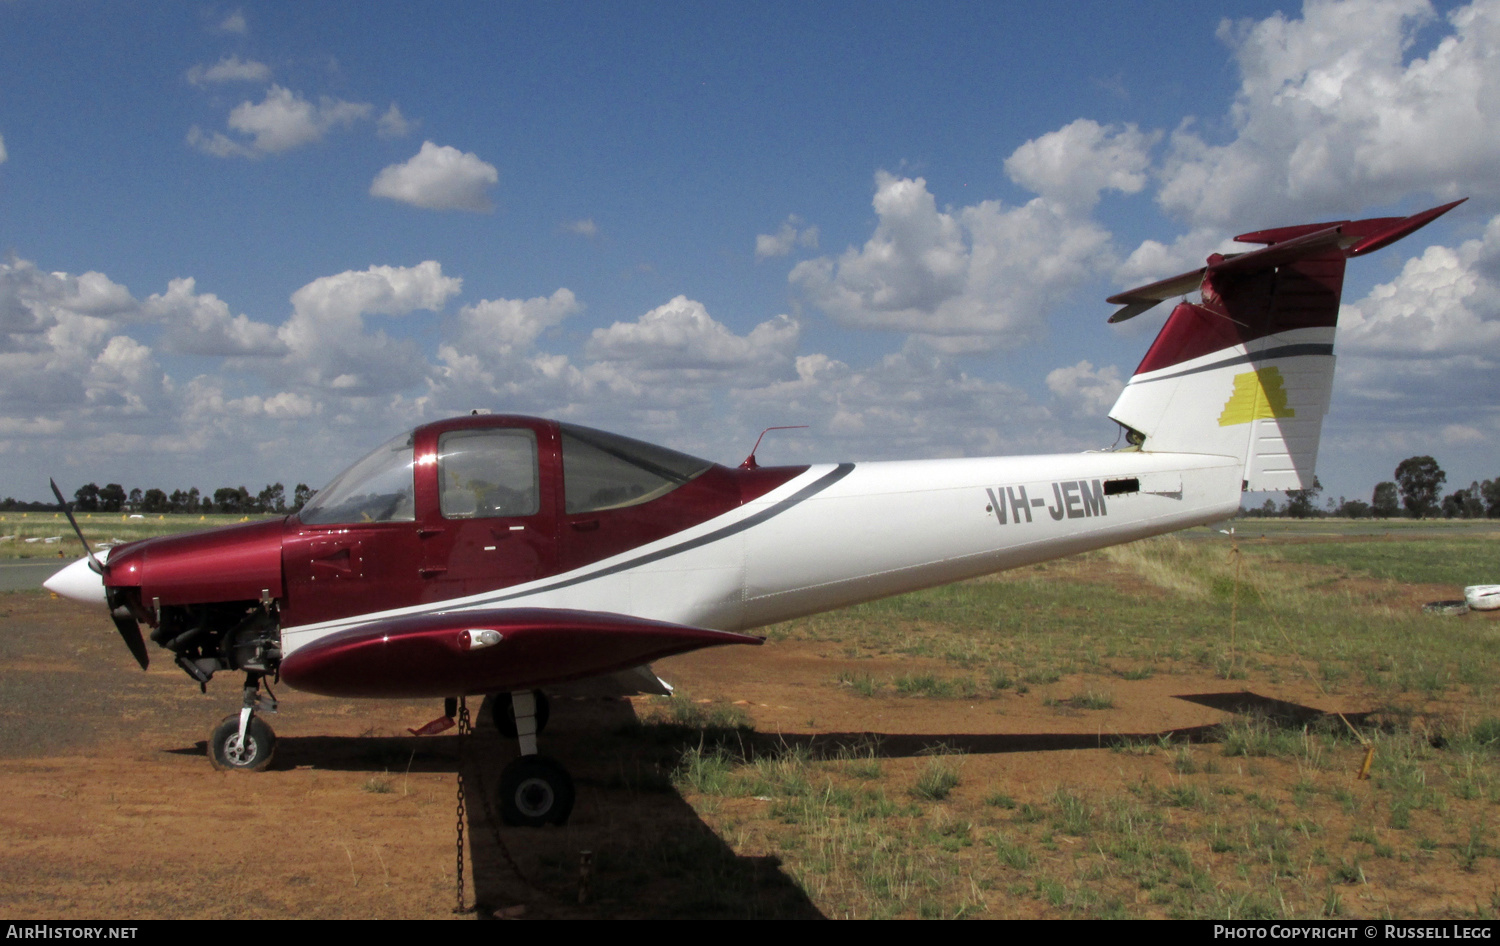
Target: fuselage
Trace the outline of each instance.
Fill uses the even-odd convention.
[[[1135,450],[1039,456],[729,468],[601,432],[523,416],[480,416],[438,421],[396,438],[353,465],[299,515],[202,533],[147,540],[113,549],[102,576],[113,607],[128,609],[189,673],[275,665],[305,647],[372,622],[508,608],[581,611],[723,631],[736,631],[1228,518],[1238,510],[1242,464],[1238,458]],[[92,575],[73,565],[82,586]]]
[[[748,630],[784,620],[1226,519],[1239,510],[1239,463],[1234,459],[1201,455],[1114,453],[813,465],[770,492],[698,525],[575,569],[491,591],[396,609],[386,615],[513,606],[602,611],[723,630]],[[286,653],[369,618],[363,614],[337,620],[282,627]]]

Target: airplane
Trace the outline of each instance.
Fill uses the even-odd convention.
[[[126,543],[70,564],[44,584],[59,596],[103,604],[141,668],[149,664],[141,626],[201,688],[220,671],[245,673],[242,708],[212,731],[209,759],[223,770],[259,771],[270,762],[276,737],[261,715],[276,708],[266,679],[330,697],[443,698],[445,714],[419,732],[450,726],[459,697],[490,694],[494,723],[519,743],[519,756],[505,768],[497,795],[502,820],[511,825],[563,824],[576,795],[568,770],[536,750],[549,710],[544,691],[592,679],[626,692],[668,692],[649,667],[654,660],[706,647],[764,642],[746,631],[781,621],[1234,517],[1244,490],[1309,489],[1334,372],[1333,345],[1346,260],[1383,248],[1451,210],[1459,201],[1413,215],[1274,228],[1235,237],[1260,249],[1212,256],[1199,269],[1112,296],[1115,323],[1197,290],[1200,300],[1178,302],[1109,414],[1125,435],[1119,449],[1071,454],[761,467],[754,453],[735,469],[616,434],[529,416],[477,413],[425,424],[391,438],[341,473],[298,512],[284,518]]]

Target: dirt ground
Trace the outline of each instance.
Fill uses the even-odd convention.
[[[702,877],[682,877],[682,862],[751,891],[761,916],[818,918],[824,914],[785,874],[774,852],[735,851],[670,786],[659,751],[633,727],[637,706],[628,700],[556,700],[541,751],[567,764],[579,788],[575,813],[566,828],[491,830],[480,783],[493,787],[515,749],[486,726],[463,749],[453,734],[416,738],[405,734],[441,712],[433,702],[340,701],[278,689],[282,711],[270,719],[280,739],[272,769],[256,775],[213,771],[203,749],[210,729],[239,705],[238,679],[214,679],[205,696],[158,651],[148,672],[138,672],[103,614],[40,594],[0,595],[0,798],[0,914],[13,919],[279,918],[454,919],[457,827],[465,829],[465,902],[493,912],[549,917],[713,916],[713,904],[701,904]],[[889,766],[918,765],[917,753],[939,741],[965,753],[965,792],[1117,782],[1133,758],[1102,750],[1123,736],[1175,732],[1186,739],[1247,706],[1270,701],[1355,712],[1294,681],[1278,687],[1179,673],[1112,683],[1114,708],[1073,716],[1042,705],[1040,694],[974,702],[860,697],[830,684],[842,670],[894,671],[841,657],[834,645],[785,641],[757,648],[727,648],[660,662],[658,673],[696,698],[738,704],[754,721],[758,738],[823,746],[874,737]],[[584,903],[577,902],[583,851],[592,852]],[[901,672],[922,672],[922,660],[903,659]]]

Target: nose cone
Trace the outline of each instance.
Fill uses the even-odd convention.
[[[43,584],[44,588],[62,597],[88,604],[107,604],[105,588],[102,578],[91,569],[89,559],[84,557],[57,572]]]

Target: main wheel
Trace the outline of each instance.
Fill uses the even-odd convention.
[[[269,765],[274,753],[276,738],[270,726],[258,716],[251,716],[242,744],[239,733],[239,715],[235,714],[227,717],[217,726],[210,737],[208,748],[210,761],[216,769],[238,771],[261,771]]]
[[[559,825],[565,824],[575,801],[574,783],[566,770],[556,762],[543,756],[523,756],[510,763],[503,772],[499,789],[499,803],[502,821],[509,826],[538,827],[549,823]]]
[[[488,700],[491,718],[498,731],[508,738],[514,739],[518,737],[512,693],[507,692],[492,695]],[[544,730],[550,717],[550,706],[546,695],[540,691],[534,691],[536,734],[540,735]]]

